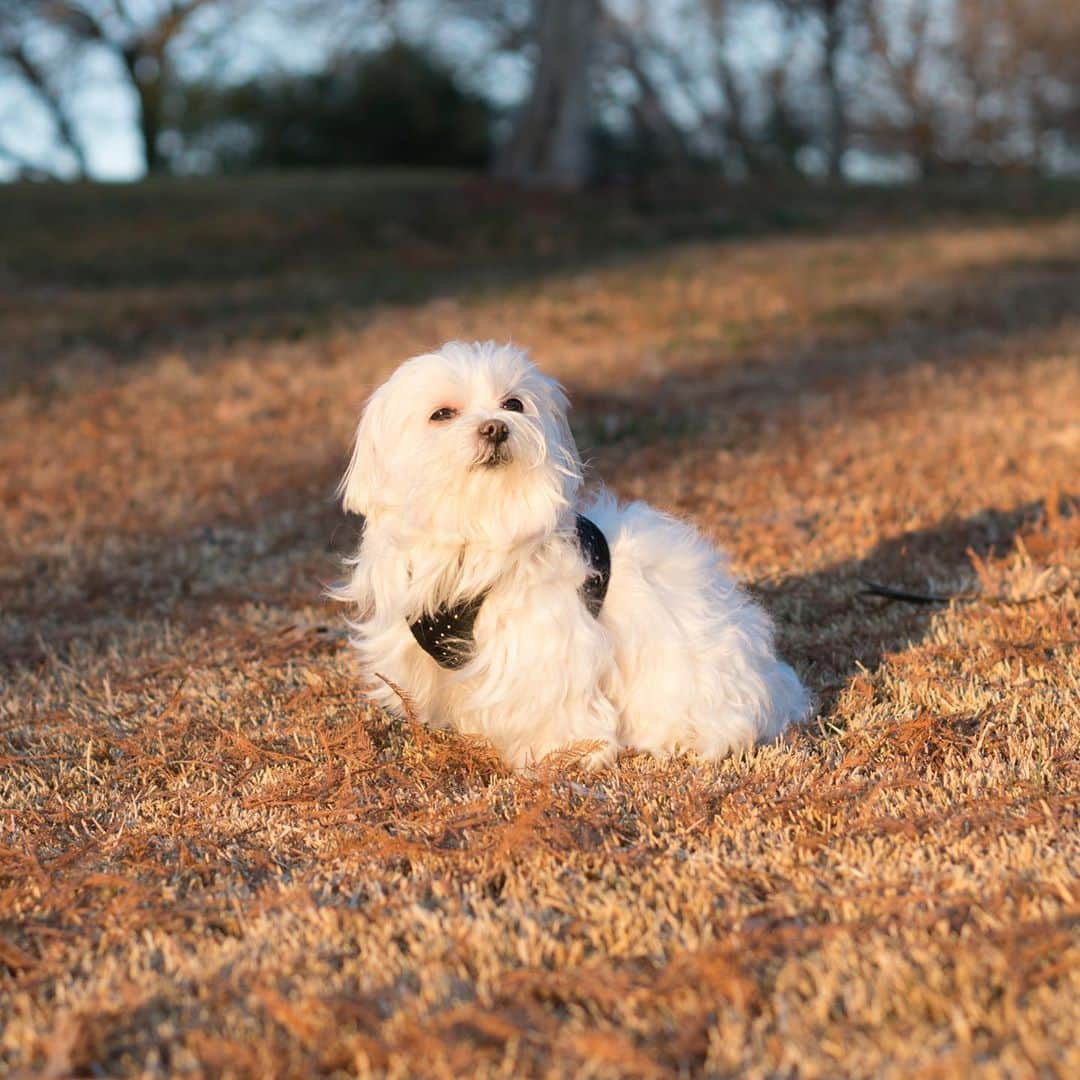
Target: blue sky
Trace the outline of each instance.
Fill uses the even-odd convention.
[[[183,74],[192,78],[211,73],[216,77],[244,78],[260,70],[315,70],[324,64],[327,56],[343,46],[372,47],[390,38],[387,24],[370,16],[361,2],[320,18],[287,18],[291,6],[252,2],[247,14],[231,24],[227,33],[215,36],[213,5],[201,23],[193,25],[175,54],[181,58]],[[114,59],[100,50],[63,75],[76,126],[86,150],[91,177],[107,181],[130,181],[143,175],[137,132],[135,99]],[[66,174],[73,163],[56,147],[49,115],[18,80],[0,71],[0,143],[24,157]],[[475,23],[440,19],[431,0],[407,0],[394,17],[400,33],[432,43],[438,50],[454,57],[466,77],[481,66],[473,63],[491,46]],[[528,77],[524,64],[509,57],[483,66],[487,91],[505,104],[523,92]],[[0,179],[11,179],[16,167],[0,156]]]

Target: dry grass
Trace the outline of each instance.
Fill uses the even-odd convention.
[[[409,187],[341,178],[230,186],[4,193],[4,388],[0,413],[0,1068],[29,1075],[744,1075],[749,1076],[1080,1075],[1080,784],[1080,311],[1080,227],[1074,191],[968,196],[960,189],[913,201],[797,194],[722,203],[537,202],[527,223],[506,194],[440,180]],[[354,535],[329,498],[365,390],[403,356],[448,337],[513,335],[569,384],[593,464],[619,490],[691,517],[724,546],[779,619],[784,650],[822,698],[821,719],[783,744],[720,765],[630,757],[599,778],[561,767],[532,780],[505,776],[485,747],[393,722],[367,706],[320,590]],[[922,592],[962,592],[952,605],[902,605],[859,595],[864,578]]]

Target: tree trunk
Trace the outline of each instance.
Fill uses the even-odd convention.
[[[125,68],[137,99],[138,113],[137,119],[146,175],[154,175],[165,171],[166,163],[160,152],[160,140],[163,118],[162,113],[165,64],[164,54],[157,56],[141,50],[125,49],[123,55]]]
[[[745,97],[738,83],[735,73],[730,64],[724,57],[718,57],[716,71],[725,97],[726,113],[723,118],[724,139],[737,149],[748,176],[754,176],[763,171],[760,150],[755,144],[747,122]]]
[[[68,106],[60,94],[54,87],[48,73],[33,59],[20,37],[18,26],[7,27],[0,23],[0,56],[12,64],[21,76],[23,81],[49,113],[58,139],[71,155],[75,165],[77,179],[84,179],[88,172],[87,158]],[[20,168],[29,169],[31,176],[36,172],[56,178],[49,169],[24,161],[9,149],[3,149],[3,157],[15,162]]]
[[[827,138],[828,154],[827,168],[829,179],[836,181],[843,180],[843,160],[848,146],[848,125],[844,98],[838,75],[837,64],[843,31],[838,3],[834,1],[824,5],[825,40],[824,45],[824,75],[828,98]]]
[[[536,17],[538,56],[532,90],[500,155],[496,170],[499,175],[522,183],[571,190],[580,189],[588,179],[589,163],[590,89],[590,62],[598,12],[598,0],[536,0]]]

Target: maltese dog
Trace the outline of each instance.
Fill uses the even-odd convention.
[[[807,718],[811,702],[793,669],[776,656],[770,619],[737,586],[722,556],[690,527],[639,502],[621,506],[606,492],[579,504],[583,466],[567,421],[568,401],[559,383],[541,373],[522,351],[508,345],[452,343],[407,361],[371,396],[360,419],[350,463],[340,486],[344,509],[364,518],[361,544],[335,597],[353,606],[352,640],[376,702],[392,711],[412,713],[423,723],[489,739],[509,767],[526,769],[552,752],[577,746],[589,767],[608,764],[622,747],[663,755],[688,749],[712,759],[776,737],[787,725]]]

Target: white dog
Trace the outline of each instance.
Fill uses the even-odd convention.
[[[661,755],[685,748],[713,758],[769,739],[809,714],[810,700],[794,671],[775,655],[770,619],[738,589],[721,556],[691,528],[640,503],[620,507],[606,492],[579,508],[582,465],[566,419],[567,401],[561,387],[510,345],[452,343],[406,362],[371,396],[360,420],[352,458],[340,487],[344,508],[365,517],[364,534],[348,579],[333,594],[356,607],[353,642],[380,705],[401,712],[400,687],[423,723],[489,738],[508,765],[521,769],[575,743],[592,743],[587,764],[604,765],[624,746]]]

